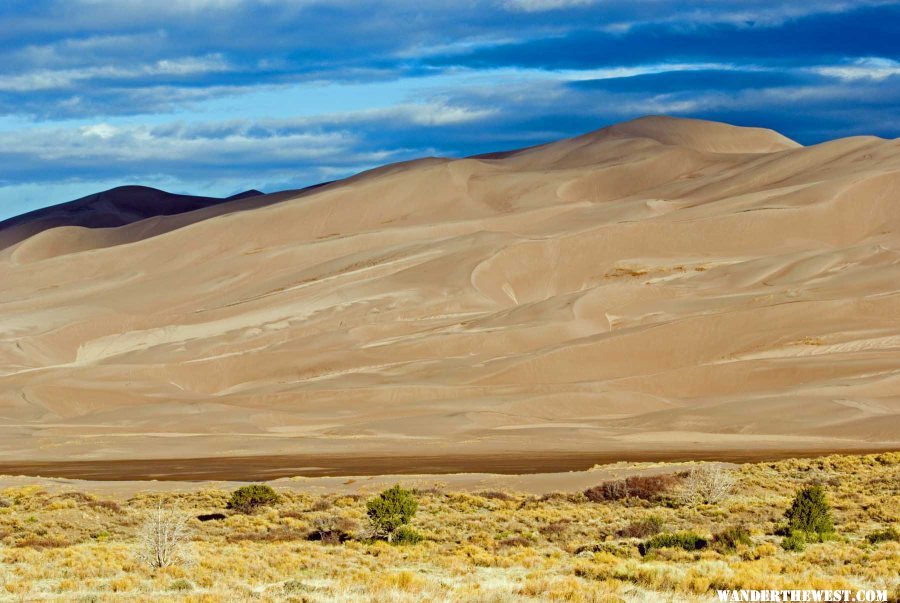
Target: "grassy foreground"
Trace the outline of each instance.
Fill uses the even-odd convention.
[[[248,514],[225,509],[231,491],[207,490],[163,494],[143,493],[126,500],[104,500],[85,492],[47,492],[38,487],[9,488],[0,492],[0,600],[27,601],[246,601],[709,601],[715,588],[752,588],[887,589],[890,601],[900,597],[900,546],[894,530],[900,526],[900,452],[861,456],[836,456],[744,465],[734,470],[732,492],[717,504],[687,500],[678,493],[683,484],[657,483],[659,491],[637,498],[591,501],[582,493],[549,493],[542,497],[497,491],[476,493],[433,490],[415,492],[419,510],[409,525],[425,539],[415,544],[392,544],[370,537],[364,495],[312,495],[279,488],[279,502]],[[776,535],[796,490],[811,482],[824,485],[834,522],[835,536],[790,552],[783,547],[784,536]],[[187,560],[156,570],[141,559],[140,529],[160,504],[190,513]],[[687,531],[709,544],[698,550],[647,545],[656,536],[655,542],[682,541]],[[740,526],[749,530],[749,541],[728,542],[720,536],[728,528]],[[226,517],[200,522],[196,516],[215,512]]]

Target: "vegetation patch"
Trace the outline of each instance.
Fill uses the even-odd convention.
[[[657,535],[640,544],[638,548],[642,555],[646,555],[655,549],[666,548],[677,548],[689,551],[694,551],[706,548],[709,544],[708,540],[694,533],[688,532],[680,532],[678,533],[666,533]]]
[[[272,505],[278,502],[279,496],[272,487],[265,484],[253,484],[239,488],[233,492],[227,504],[227,508],[242,513],[253,513],[262,507]]]

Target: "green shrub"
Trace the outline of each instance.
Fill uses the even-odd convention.
[[[193,590],[193,586],[188,580],[184,579],[178,579],[170,583],[169,590],[174,591],[188,591]]]
[[[412,545],[420,543],[424,540],[424,536],[408,526],[401,526],[395,530],[393,537],[393,544],[400,545]]]
[[[260,507],[270,505],[276,503],[279,499],[278,495],[270,486],[263,484],[253,484],[239,488],[233,492],[229,501],[228,500],[227,508],[243,513],[252,513]]]
[[[887,529],[869,534],[866,538],[870,544],[875,544],[887,541],[900,541],[900,533],[892,526]]]
[[[834,527],[824,490],[821,485],[812,485],[803,488],[797,493],[790,507],[785,514],[787,525],[785,531],[789,534],[796,532],[803,532],[807,541],[811,536],[815,536],[814,540],[822,540],[834,533]]]
[[[742,526],[733,526],[727,528],[720,532],[715,534],[712,539],[714,548],[721,552],[731,552],[736,550],[740,545],[751,545],[750,532]]]
[[[396,485],[366,502],[367,514],[376,537],[385,538],[388,542],[392,542],[396,531],[402,526],[407,525],[416,512],[418,505],[412,492]]]
[[[632,522],[627,526],[616,533],[621,538],[643,538],[655,535],[661,532],[663,527],[663,521],[659,516],[652,515],[640,520]]]
[[[787,551],[799,552],[804,550],[806,543],[806,537],[804,532],[795,531],[791,533],[783,539],[781,545]]]
[[[679,533],[671,533],[659,534],[642,543],[638,546],[641,555],[646,555],[654,549],[663,548],[680,548],[687,551],[693,551],[703,549],[707,547],[708,541],[696,534],[688,532],[681,532]]]

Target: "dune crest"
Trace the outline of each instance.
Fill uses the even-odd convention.
[[[0,460],[165,458],[276,454],[459,454],[572,451],[632,454],[638,451],[852,450],[900,444],[900,146],[897,141],[854,137],[805,148],[773,131],[686,119],[647,117],[538,147],[457,160],[428,159],[385,167],[312,189],[186,205],[170,213],[119,200],[116,223],[96,222],[110,207],[96,202],[76,220],[58,208],[0,223],[0,415]]]

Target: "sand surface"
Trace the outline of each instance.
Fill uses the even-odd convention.
[[[0,461],[10,467],[39,462],[295,456],[306,460],[346,456],[419,458],[586,454],[662,460],[692,450],[708,456],[900,447],[900,141],[858,136],[805,148],[774,132],[693,120],[646,118],[544,146],[460,160],[426,159],[384,167],[314,189],[247,198],[136,220],[124,215],[120,226],[69,225],[36,228],[24,241],[0,237],[0,341]]]
[[[505,474],[478,472],[444,474],[424,473],[390,473],[355,475],[271,478],[253,480],[267,483],[279,490],[289,490],[317,494],[333,493],[344,494],[374,494],[397,483],[409,488],[475,492],[498,491],[535,494],[564,493],[577,493],[608,480],[622,479],[636,475],[672,474],[690,470],[697,465],[693,463],[638,463],[623,461],[582,470],[539,473]],[[38,487],[51,493],[70,491],[87,492],[104,497],[127,498],[139,492],[193,492],[210,489],[231,490],[249,482],[232,477],[227,479],[206,478],[194,480],[150,480],[140,477],[128,479],[75,479],[64,477],[45,477],[0,475],[0,491],[9,488]],[[722,467],[738,467],[728,462],[715,462]]]

